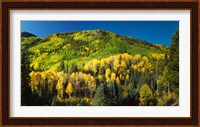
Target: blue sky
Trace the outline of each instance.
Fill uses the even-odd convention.
[[[128,36],[136,38],[150,42],[154,44],[162,44],[168,46],[170,45],[171,41],[171,39],[174,33],[179,27],[179,22],[177,21],[21,21],[21,31],[24,31],[29,32],[43,38],[51,34],[61,32],[67,32],[83,30],[87,30],[104,29],[124,36]]]

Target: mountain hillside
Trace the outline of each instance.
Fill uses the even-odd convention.
[[[35,37],[37,36],[33,34],[28,32],[21,32],[21,36],[22,38],[25,37]]]
[[[31,36],[34,34],[22,33],[22,37],[27,37],[22,39],[22,51],[25,47],[29,51],[31,60],[31,66],[35,70],[40,71],[48,69],[53,66],[57,68],[61,68],[65,70],[67,67],[71,67],[71,65],[75,63],[79,66],[93,59],[99,59],[113,55],[124,53],[127,53],[133,55],[140,54],[145,56],[149,56],[153,53],[162,53],[164,49],[152,44],[135,38],[125,37],[108,31],[102,30],[87,30],[83,31],[80,31],[64,33],[59,33],[50,35],[45,38],[39,38],[35,36]]]
[[[105,30],[86,30],[84,31],[78,31],[63,33],[58,33],[50,35],[44,38],[40,38],[29,33],[30,34],[23,35],[21,45],[21,104],[24,106],[30,105],[43,106],[175,106],[179,105],[179,50],[177,45],[179,45],[179,31],[177,30],[172,39],[172,43],[168,48],[160,44],[154,44],[134,38],[122,36]]]

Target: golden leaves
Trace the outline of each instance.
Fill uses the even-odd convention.
[[[71,84],[69,81],[65,92],[70,95],[72,94],[73,90],[72,82]]]
[[[139,54],[138,54],[133,57],[134,61],[135,59],[136,61],[141,59],[141,55]]]
[[[114,81],[116,80],[116,75],[113,71],[113,73],[111,73],[111,80]]]
[[[165,54],[155,53],[153,53],[152,56],[152,58],[158,61],[163,60],[164,60],[165,56]]]

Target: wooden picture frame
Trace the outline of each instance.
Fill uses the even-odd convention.
[[[1,94],[2,98],[2,124],[5,125],[60,125],[197,125],[198,123],[198,68],[198,20],[198,2],[2,2],[2,56],[2,78],[1,76],[2,84]],[[115,10],[149,10],[147,9],[156,10],[190,10],[191,22],[191,31],[190,29],[191,41],[190,43],[191,47],[191,58],[190,62],[191,74],[190,76],[191,80],[191,104],[190,102],[191,109],[191,113],[190,117],[178,117],[162,118],[146,117],[142,118],[132,117],[119,117],[115,118],[95,117],[89,117],[85,118],[81,117],[72,117],[68,118],[58,117],[53,118],[51,117],[16,117],[10,117],[10,86],[9,88],[10,82],[10,65],[10,57],[10,24],[9,26],[10,18],[10,10],[25,10],[23,9],[34,10],[68,10],[77,10],[75,9],[91,10],[95,9],[100,10],[108,9]]]

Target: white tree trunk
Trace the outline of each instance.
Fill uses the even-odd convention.
[[[158,82],[158,81],[156,79],[157,90],[159,93],[158,89],[159,91]]]
[[[168,94],[170,94],[169,81],[168,83]]]

